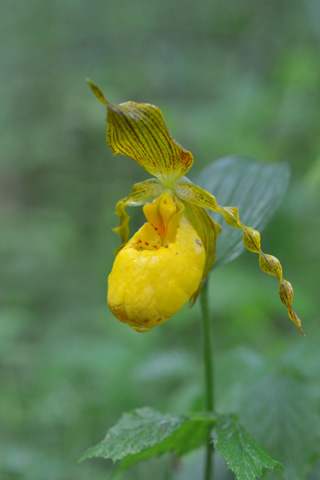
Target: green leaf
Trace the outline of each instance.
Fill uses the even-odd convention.
[[[246,431],[239,423],[235,416],[223,415],[218,420],[212,432],[212,439],[216,450],[220,452],[228,467],[232,470],[235,475],[237,480],[254,480],[261,477],[264,469],[268,469],[281,468],[281,464],[273,459]]]
[[[221,159],[210,164],[202,170],[194,181],[200,186],[215,196],[219,205],[226,206],[234,206],[238,208],[241,220],[246,225],[261,231],[267,225],[278,208],[283,198],[289,183],[290,173],[288,165],[284,164],[264,164],[244,157],[230,156]],[[213,218],[223,226],[217,242],[215,268],[231,261],[239,256],[245,249],[240,232],[221,221],[221,215],[210,212]]]
[[[308,384],[286,376],[282,374],[270,374],[263,377],[250,388],[247,388],[245,396],[242,401],[241,416],[243,423],[258,441],[262,442],[271,454],[276,455],[286,468],[281,477],[290,480],[306,480],[311,469],[315,458],[319,457],[320,447],[320,423],[317,403],[312,398],[308,391]]]
[[[80,459],[80,461],[92,457],[100,457],[113,460],[114,461],[121,460],[118,471],[124,470],[139,462],[162,454],[171,451],[178,455],[182,455],[193,449],[197,448],[206,442],[208,435],[208,429],[216,422],[215,417],[204,414],[200,414],[189,416],[162,414],[156,410],[151,408],[146,407],[132,412],[123,414],[119,422],[107,432],[105,439],[94,447],[89,449]]]

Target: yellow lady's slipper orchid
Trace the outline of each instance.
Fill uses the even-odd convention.
[[[227,224],[238,229],[242,229],[244,246],[249,250],[259,254],[259,263],[262,270],[278,278],[280,299],[287,308],[289,316],[303,334],[300,321],[291,304],[293,291],[290,283],[283,279],[281,265],[278,259],[261,251],[259,232],[241,222],[237,208],[219,206],[214,196],[205,190],[193,184],[184,176],[193,164],[193,155],[181,147],[173,138],[167,128],[160,110],[153,105],[131,102],[115,105],[107,101],[99,88],[88,80],[90,86],[96,96],[107,108],[107,142],[114,154],[120,153],[129,156],[156,177],[134,185],[130,195],[119,201],[116,207],[116,213],[120,218],[120,224],[115,230],[121,237],[122,245],[118,251],[108,282],[108,304],[113,314],[121,321],[127,324],[137,331],[144,332],[165,321],[177,312],[189,300],[194,303],[214,262],[216,241],[221,228],[210,216],[206,209],[221,213]],[[147,221],[129,241],[129,218],[125,207],[142,205]]]

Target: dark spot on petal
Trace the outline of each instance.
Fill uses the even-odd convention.
[[[145,242],[145,245],[148,246],[150,244],[147,242]]]
[[[194,241],[200,246],[202,246],[202,243],[201,242],[198,238]]]

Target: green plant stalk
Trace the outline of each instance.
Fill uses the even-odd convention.
[[[205,376],[205,406],[207,412],[214,412],[214,392],[213,369],[213,362],[211,341],[210,320],[208,292],[208,279],[201,291],[200,297],[201,303],[202,320],[203,340],[203,353]],[[213,448],[208,439],[206,454],[206,460],[204,476],[204,480],[213,480]]]

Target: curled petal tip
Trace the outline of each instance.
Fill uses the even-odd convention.
[[[301,320],[300,319],[293,308],[289,305],[289,309],[288,310],[289,316],[295,325],[296,325],[300,332],[303,336],[306,336],[302,328]]]
[[[301,326],[302,325],[299,325],[294,322],[302,335],[303,336],[305,337],[306,335],[303,330]]]
[[[108,104],[108,103],[99,87],[90,80],[90,79],[87,78],[85,79],[88,84],[93,92],[100,102],[107,106]]]

